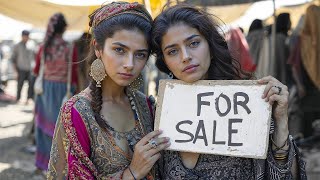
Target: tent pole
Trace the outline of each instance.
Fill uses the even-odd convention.
[[[271,41],[272,44],[271,49],[271,58],[272,62],[275,62],[276,60],[276,56],[275,58],[276,52],[276,9],[275,0],[273,0],[273,10],[274,8],[273,14],[274,22],[272,26]],[[269,64],[273,64],[275,63],[271,63]],[[275,75],[271,74],[269,75],[273,75],[273,76]],[[272,68],[273,70],[273,67]]]

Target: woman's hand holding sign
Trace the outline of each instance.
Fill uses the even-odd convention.
[[[263,99],[271,104],[273,109],[273,116],[276,128],[273,137],[274,142],[277,147],[280,147],[287,142],[288,134],[289,136],[288,125],[288,98],[289,94],[287,86],[286,86],[272,76],[268,76],[262,78],[257,82],[261,84],[266,84],[266,87],[262,96]],[[289,147],[285,147],[283,148],[287,148]]]

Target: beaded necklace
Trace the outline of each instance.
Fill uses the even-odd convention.
[[[113,137],[114,138],[118,140],[126,139],[132,152],[133,152],[133,147],[144,135],[143,129],[141,124],[140,119],[136,111],[136,108],[135,103],[132,96],[128,95],[127,95],[129,99],[132,111],[133,111],[135,120],[135,126],[132,130],[125,132],[120,132],[116,130],[111,126],[110,126],[106,120],[103,115],[100,115],[103,120],[104,129],[107,130],[107,133]],[[115,142],[113,140],[112,144],[115,146],[117,146]]]

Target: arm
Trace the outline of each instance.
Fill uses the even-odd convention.
[[[82,119],[79,114],[75,109],[70,107],[64,106],[60,112],[55,130],[52,146],[47,177],[49,179],[64,179],[76,177],[81,177],[87,179],[94,179],[94,173],[95,168],[89,168],[93,163],[89,160],[90,148],[90,142],[89,137]],[[67,115],[71,112],[71,116]]]
[[[13,50],[10,60],[12,63],[16,72],[18,71],[17,64],[18,50],[18,45],[15,45],[13,48]]]
[[[269,150],[267,161],[268,172],[271,177],[278,177],[295,178],[299,175],[302,180],[305,176],[304,162],[299,158],[299,152],[292,139],[289,135],[288,124],[288,116],[287,112],[288,108],[288,97],[289,93],[287,87],[280,82],[276,79],[270,76],[259,79],[259,83],[266,84],[266,87],[263,96],[263,98],[273,106],[273,114],[275,126],[274,132],[271,136],[271,147]],[[280,87],[280,91],[277,87]],[[297,169],[299,164],[299,170]]]
[[[40,65],[41,57],[43,50],[43,46],[41,46],[38,51],[38,52],[35,57],[35,66],[33,70],[34,75],[36,75],[36,77],[39,73]]]

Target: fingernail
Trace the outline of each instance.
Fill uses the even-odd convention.
[[[169,141],[171,139],[168,137],[166,137],[165,140]]]
[[[162,130],[157,130],[161,133],[164,131]]]

